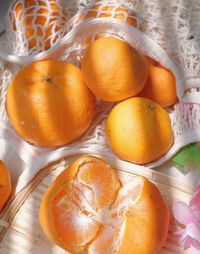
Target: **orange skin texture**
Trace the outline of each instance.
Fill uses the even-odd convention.
[[[171,127],[170,119],[168,114],[166,110],[162,108],[159,104],[144,98],[136,97],[124,101],[115,106],[112,110],[107,120],[106,127],[106,133],[108,141],[110,144],[113,151],[121,158],[128,161],[138,164],[145,164],[153,161],[159,159],[163,155],[169,150],[173,143],[173,133]]]
[[[102,37],[89,46],[82,60],[81,64],[81,68],[83,79],[85,83],[97,97],[105,101],[114,102],[123,100],[136,95],[142,90],[146,82],[148,69],[146,61],[144,57],[137,51],[128,44],[118,39],[110,37]]]
[[[0,162],[0,212],[1,212],[6,203],[10,196],[12,191],[11,180],[10,174],[8,169],[5,164],[1,161]]]
[[[53,29],[53,22],[56,22],[57,26],[55,27],[55,31],[58,31],[64,28],[64,24],[67,22],[67,18],[65,16],[63,11],[60,7],[55,0],[51,0],[49,3],[50,7],[50,11],[47,7],[47,3],[37,0],[24,0],[22,3],[17,0],[13,2],[11,11],[14,11],[17,18],[12,18],[12,15],[10,15],[11,22],[13,26],[13,30],[16,31],[19,29],[17,20],[23,25],[26,30],[25,37],[27,39],[30,49],[36,47],[37,43],[35,39],[35,31],[37,36],[41,37],[41,38],[45,43],[45,49],[47,49],[51,46],[49,36],[51,36]],[[47,16],[52,15],[51,12],[54,13],[52,18],[47,22]],[[39,26],[45,27],[45,34],[42,30]],[[36,32],[33,28],[33,24],[37,25]],[[63,12],[60,19],[59,12]],[[36,8],[36,3],[38,4]],[[22,10],[25,8],[25,11]]]
[[[149,69],[149,71],[147,81],[143,89],[138,96],[147,98],[152,100],[159,104],[164,108],[169,107],[176,103],[178,100],[176,92],[176,81],[174,76],[172,72],[162,66],[157,62],[149,57],[146,57],[148,63]]]
[[[87,249],[87,253],[93,254],[95,252],[101,254],[113,253],[112,248],[123,226],[124,228],[124,233],[115,249],[115,254],[156,254],[161,248],[165,242],[168,230],[170,214],[167,206],[160,192],[156,186],[147,179],[143,177],[135,177],[132,183],[131,190],[124,195],[122,185],[119,181],[115,170],[106,162],[96,157],[90,155],[86,155],[81,157],[64,170],[49,187],[43,196],[41,203],[39,214],[40,223],[44,231],[50,240],[71,253],[80,253]],[[85,216],[84,222],[88,218],[94,218],[87,208],[81,201],[86,198],[86,193],[84,189],[80,189],[83,182],[93,189],[95,195],[93,199],[89,199],[89,204],[91,208],[94,202],[97,206],[93,206],[96,210],[107,207],[110,214],[106,213],[106,218],[101,211],[102,222],[96,218],[93,223],[82,228],[78,228],[81,221],[78,221],[77,227],[72,228],[69,222],[76,223],[73,217],[68,217],[68,211],[70,204],[75,208],[81,210],[77,213]],[[123,205],[123,199],[133,200],[133,205],[125,207]],[[104,232],[111,227],[114,233],[105,236]],[[76,183],[75,192],[70,192],[72,183]],[[116,212],[115,208],[120,206],[121,203],[122,212]],[[101,191],[96,192],[93,185],[98,185]],[[88,237],[89,234],[90,240],[84,243],[84,238]],[[60,203],[67,197],[68,203]],[[112,224],[108,223],[109,218],[112,218]],[[70,225],[65,226],[66,220]],[[81,191],[77,196],[77,190]],[[102,197],[99,199],[95,198]]]
[[[13,127],[18,135],[29,142],[39,146],[52,147],[59,146],[70,143],[70,142],[84,134],[92,121],[95,110],[95,98],[89,90],[83,83],[80,71],[76,66],[61,61],[51,60],[42,61],[33,63],[20,70],[13,79],[8,88],[6,100],[6,108],[8,115]]]

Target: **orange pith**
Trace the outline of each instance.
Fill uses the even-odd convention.
[[[115,254],[122,254],[126,253],[135,254],[155,254],[163,245],[167,235],[169,220],[169,210],[159,191],[155,185],[143,177],[135,177],[127,183],[122,186],[116,174],[115,170],[110,167],[110,165],[98,158],[88,155],[80,158],[76,161],[68,168],[61,173],[51,185],[43,197],[40,209],[40,222],[43,229],[51,241],[68,251],[72,253],[80,253],[85,250],[92,254]]]
[[[41,146],[51,146],[49,147],[60,146],[66,144],[81,136],[88,128],[94,116],[95,105],[95,101],[94,97],[89,90],[83,83],[80,71],[76,66],[61,61],[51,60],[46,60],[44,61],[36,62],[29,65],[19,71],[10,84],[8,88],[6,100],[6,109],[13,127],[19,136],[33,144]]]
[[[11,194],[12,189],[11,184],[11,179],[9,171],[5,164],[1,161],[0,162],[0,213],[4,206]]]

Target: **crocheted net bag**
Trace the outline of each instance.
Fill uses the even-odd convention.
[[[44,44],[38,51],[32,49],[28,43],[16,41],[18,50],[18,55],[14,55],[6,60],[11,60],[12,64],[2,60],[0,67],[0,81],[1,85],[0,104],[0,119],[1,123],[0,132],[0,137],[9,141],[22,159],[27,165],[34,164],[35,171],[30,174],[35,175],[37,166],[41,167],[64,156],[79,153],[91,153],[99,155],[106,155],[113,158],[117,158],[112,152],[105,137],[104,130],[105,121],[113,105],[109,103],[99,102],[97,106],[95,118],[92,125],[88,131],[80,140],[69,145],[53,149],[36,147],[24,141],[16,135],[8,120],[5,108],[5,97],[8,84],[18,69],[22,67],[19,64],[24,64],[41,59],[49,58],[53,58],[65,60],[78,66],[86,48],[88,47],[86,40],[91,37],[93,41],[97,35],[102,34],[105,36],[113,36],[125,41],[146,55],[148,55],[173,72],[175,76],[179,101],[173,108],[168,109],[170,115],[172,127],[174,135],[174,143],[170,150],[160,159],[149,164],[146,166],[153,167],[160,165],[167,160],[173,155],[182,147],[189,143],[195,142],[200,140],[200,108],[198,96],[198,83],[195,78],[191,79],[191,75],[198,71],[197,80],[200,75],[200,69],[197,70],[197,63],[196,58],[192,59],[189,53],[185,58],[185,52],[183,49],[182,59],[173,48],[174,39],[172,31],[168,23],[172,22],[176,19],[182,24],[185,22],[185,15],[183,18],[182,10],[183,6],[187,1],[183,2],[175,1],[177,5],[164,1],[160,2],[156,1],[109,1],[118,7],[112,8],[107,1],[101,1],[101,8],[95,6],[95,5],[84,8],[90,1],[69,1],[62,1],[68,6],[69,12],[69,19],[64,29],[59,31],[59,37],[56,37],[58,33],[52,34],[52,39],[55,34],[55,40],[49,40],[53,43],[44,51]],[[176,38],[180,39],[180,44],[182,45],[183,35],[177,31]],[[191,34],[191,29],[187,30],[187,26],[184,25],[185,33]],[[191,60],[190,66],[184,65],[186,60]],[[195,9],[190,11],[197,13],[197,5],[193,4]],[[187,17],[187,8],[184,6],[184,12]],[[161,24],[162,19],[166,20],[166,24]],[[191,38],[191,51],[194,44]],[[131,20],[132,24],[127,23],[128,18]],[[193,32],[196,32],[197,27],[193,27]],[[93,8],[88,17],[89,9]],[[74,16],[76,12],[79,6],[79,12]],[[166,38],[163,33],[166,29]],[[180,13],[175,19],[175,14]],[[104,14],[106,17],[99,17]],[[59,0],[55,2],[59,5]],[[21,17],[19,23],[23,21]],[[197,14],[194,18],[198,19]],[[180,25],[180,31],[183,25]],[[171,58],[168,53],[174,57]],[[48,2],[44,0],[40,2]],[[37,157],[37,161],[33,159]],[[113,16],[118,15],[118,18]]]

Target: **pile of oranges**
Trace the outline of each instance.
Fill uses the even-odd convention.
[[[80,69],[66,62],[50,60],[34,63],[19,71],[8,88],[6,103],[7,112],[14,129],[23,139],[35,145],[47,147],[53,147],[62,146],[76,140],[84,134],[91,124],[95,111],[95,97],[105,101],[118,103],[111,112],[108,118],[105,131],[109,143],[112,149],[120,158],[139,164],[145,164],[158,159],[169,150],[173,142],[173,135],[168,114],[164,108],[169,107],[177,102],[176,83],[173,73],[148,56],[144,56],[138,51],[122,40],[110,37],[100,36],[89,45],[82,59]],[[105,17],[123,20],[132,26],[138,27],[138,20],[136,14],[114,1],[99,1],[77,17],[76,24],[88,19]],[[28,1],[24,2],[30,13],[32,4],[36,4],[37,0]],[[52,0],[51,7],[57,16],[58,6]],[[14,5],[16,16],[22,7],[19,3]],[[42,0],[37,2],[41,10],[47,10]],[[17,24],[14,20],[13,26],[17,29]]]
[[[169,107],[177,101],[175,79],[172,73],[148,57],[144,57],[141,53],[122,40],[110,37],[101,37],[93,42],[87,49],[82,59],[80,69],[69,63],[55,60],[47,60],[33,63],[18,72],[8,88],[6,102],[7,113],[16,132],[24,139],[35,145],[49,147],[62,146],[76,140],[86,132],[92,122],[95,112],[95,97],[105,101],[118,103],[112,110],[107,120],[105,132],[112,149],[120,158],[139,164],[145,164],[156,160],[168,151],[174,141],[169,116],[164,107]]]
[[[68,144],[80,138],[88,129],[92,122],[95,112],[96,98],[115,104],[109,115],[105,125],[105,133],[112,150],[122,159],[138,164],[145,164],[158,159],[168,151],[173,143],[173,134],[168,113],[165,108],[170,107],[177,102],[176,87],[176,81],[172,72],[120,39],[100,35],[88,47],[82,58],[80,69],[69,63],[57,60],[46,60],[33,63],[21,69],[16,75],[8,87],[6,102],[6,108],[11,124],[18,135],[32,144],[44,147],[56,147]],[[137,254],[141,253],[154,254],[160,250],[166,238],[169,222],[169,211],[157,187],[146,178],[138,177],[124,185],[119,180],[115,170],[108,164],[100,159],[90,156],[84,156],[77,160],[68,168],[62,172],[45,193],[41,203],[40,212],[40,221],[43,229],[50,240],[71,253],[80,253],[86,249],[89,253],[124,253]],[[29,26],[35,21],[39,26],[43,24],[47,9],[45,5],[46,0],[27,0],[23,3],[28,6],[28,13],[23,13],[24,7],[21,3],[13,5],[18,20],[12,20],[14,30],[17,30],[17,26],[21,21],[26,29],[26,36],[30,48],[37,46]],[[94,5],[76,20],[76,24],[88,19],[96,17],[109,17],[123,20],[133,27],[138,27],[138,20],[134,13],[121,6],[115,6],[114,1],[100,1]],[[44,36],[39,30],[35,33],[45,40],[45,49],[50,47],[49,35],[53,32],[51,25]],[[10,195],[11,189],[7,172],[0,164],[0,173],[3,168],[8,187],[4,189],[5,199]],[[36,1],[39,6],[38,11],[39,18],[34,20],[31,7]],[[51,0],[50,5],[57,20],[58,7],[55,1]],[[0,209],[4,206],[5,200],[0,198]],[[61,24],[57,29],[63,29]]]

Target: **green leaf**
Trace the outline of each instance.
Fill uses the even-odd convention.
[[[194,143],[195,144],[190,144],[186,146],[179,150],[177,154],[173,156],[172,161],[172,162],[176,164],[176,166],[184,171],[188,171],[189,168],[188,168],[191,163],[195,164],[196,166],[200,168],[200,151],[197,145]]]

